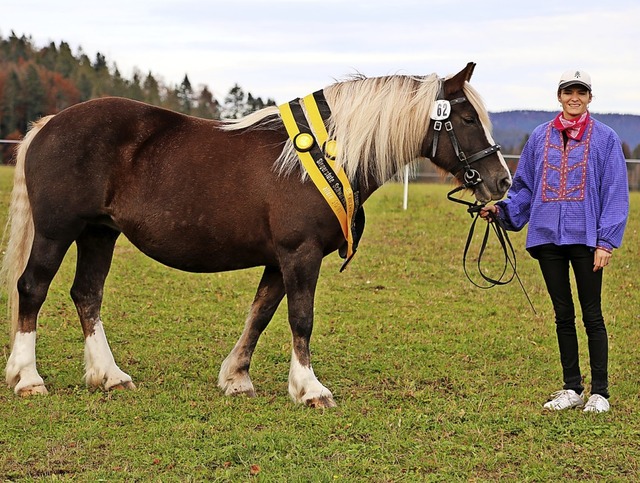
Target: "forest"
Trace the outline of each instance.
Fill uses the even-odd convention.
[[[99,51],[92,60],[80,47],[74,54],[68,43],[62,41],[57,45],[53,42],[39,49],[31,37],[17,35],[12,31],[8,38],[0,37],[0,139],[11,140],[21,139],[30,123],[44,115],[54,114],[76,103],[103,96],[120,96],[138,100],[180,112],[210,119],[238,118],[276,102],[272,99],[264,100],[244,91],[237,83],[221,102],[216,99],[207,85],[192,86],[187,74],[179,85],[166,85],[151,72],[143,73],[135,70],[131,79],[121,75],[116,63],[112,63]],[[10,163],[13,144],[0,144],[0,164]]]

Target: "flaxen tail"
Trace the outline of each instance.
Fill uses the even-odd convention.
[[[9,237],[5,254],[0,272],[0,280],[6,286],[8,311],[11,328],[10,333],[10,340],[12,345],[18,326],[18,297],[17,282],[26,267],[33,243],[34,233],[34,228],[31,208],[25,180],[25,159],[30,144],[42,128],[54,116],[47,116],[33,123],[30,130],[18,147],[14,177],[14,184],[12,192],[7,224],[4,234],[9,233]]]

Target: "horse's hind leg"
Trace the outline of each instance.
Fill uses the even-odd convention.
[[[283,298],[285,293],[282,275],[276,267],[266,267],[261,280],[242,334],[234,347],[223,363],[219,374],[218,385],[224,390],[226,395],[233,395],[244,394],[250,396],[255,396],[255,391],[249,375],[249,370],[252,356],[260,336],[269,323]]]
[[[48,394],[43,380],[36,369],[36,331],[38,314],[45,300],[51,282],[59,268],[71,242],[54,241],[36,233],[34,237],[28,262],[24,271],[17,282],[17,289],[19,294],[17,327],[13,339],[12,351],[6,365],[6,380],[9,386],[14,388],[15,393],[22,396],[27,396],[33,394]]]
[[[119,236],[119,232],[108,227],[96,225],[88,225],[76,241],[78,251],[76,273],[71,292],[82,326],[85,342],[85,382],[90,387],[101,387],[107,390],[116,388],[135,389],[130,376],[123,372],[116,364],[108,343],[100,316],[104,284],[110,268],[116,240]]]

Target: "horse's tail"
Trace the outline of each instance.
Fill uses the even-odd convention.
[[[33,123],[29,131],[18,147],[17,151],[13,191],[12,189],[7,225],[5,229],[5,234],[10,233],[0,273],[0,282],[6,286],[7,296],[7,305],[10,324],[10,341],[12,346],[18,326],[18,294],[17,283],[19,278],[25,270],[32,247],[34,236],[34,227],[31,206],[26,186],[25,171],[25,160],[27,152],[31,143],[41,129],[54,116],[47,116]]]

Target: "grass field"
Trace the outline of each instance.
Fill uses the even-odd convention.
[[[168,269],[143,256],[122,238],[105,291],[103,318],[117,363],[135,379],[137,392],[88,392],[82,384],[83,340],[69,293],[75,254],[70,253],[53,285],[39,319],[38,366],[51,395],[22,400],[6,387],[0,391],[0,481],[374,481],[636,481],[640,479],[640,391],[638,357],[640,321],[639,193],[632,193],[632,214],[625,240],[605,274],[604,308],[610,337],[611,412],[597,415],[578,412],[544,413],[541,406],[550,393],[562,387],[552,312],[536,263],[524,252],[524,233],[512,233],[520,275],[536,309],[534,315],[517,283],[488,290],[477,289],[463,276],[461,256],[470,219],[463,207],[446,201],[447,185],[411,185],[408,211],[402,211],[401,185],[384,186],[367,204],[367,226],[358,254],[344,274],[338,273],[341,261],[336,253],[326,259],[319,284],[312,346],[316,376],[334,393],[338,408],[318,411],[293,404],[286,393],[291,341],[283,304],[258,345],[251,370],[257,398],[226,398],[216,387],[218,367],[237,339],[261,273],[259,269],[199,276]],[[0,167],[0,222],[4,223],[12,170]],[[582,366],[589,373],[584,331],[580,330]],[[3,363],[9,355],[7,330],[0,330]]]

